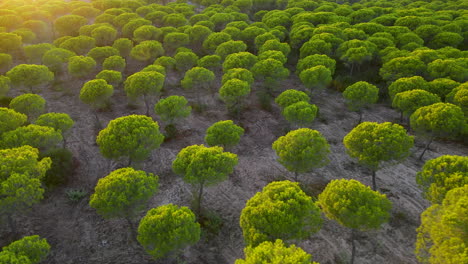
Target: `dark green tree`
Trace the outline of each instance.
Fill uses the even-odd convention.
[[[10,102],[9,107],[17,112],[24,114],[28,117],[29,121],[33,121],[41,114],[45,111],[46,102],[44,98],[38,95],[34,94],[23,94],[14,98]]]
[[[464,113],[460,107],[449,103],[437,103],[419,108],[410,116],[410,127],[418,134],[429,139],[423,151],[419,157],[421,160],[429,146],[435,138],[442,137],[455,137],[461,134],[466,124]]]
[[[286,169],[294,173],[296,182],[297,181],[299,173],[304,173],[312,171],[313,169],[325,166],[329,161],[328,156],[330,152],[330,147],[327,141],[320,132],[307,128],[303,128],[294,130],[279,138],[272,144],[272,147],[278,157],[278,162],[282,164]]]
[[[32,93],[34,92],[33,87],[36,87],[47,84],[54,80],[54,74],[47,67],[43,65],[25,64],[21,64],[16,66],[6,73],[6,75],[14,86],[25,87]]]
[[[94,192],[91,196],[89,204],[92,208],[96,209],[97,213],[106,218],[125,218],[132,229],[132,232],[136,235],[132,220],[140,211],[144,209],[147,202],[158,190],[158,176],[144,171],[138,170],[129,167],[115,170],[103,178],[99,179]]]
[[[355,249],[355,235],[357,230],[361,231],[365,231],[379,228],[381,225],[389,220],[392,204],[388,198],[384,195],[372,190],[358,181],[352,180],[341,179],[339,180],[332,180],[318,197],[318,204],[328,218],[337,221],[339,224],[351,229],[352,252],[350,264],[354,263]]]
[[[131,115],[120,117],[110,121],[107,127],[99,132],[96,141],[103,156],[110,159],[117,159],[121,157],[128,157],[128,167],[132,164],[133,161],[139,162],[145,160],[151,155],[151,151],[159,147],[162,142],[163,142],[164,136],[160,133],[158,123],[154,121],[149,117],[141,115]]]
[[[364,81],[360,81],[353,84],[347,87],[343,93],[343,97],[345,98],[348,108],[352,111],[358,112],[359,116],[359,120],[358,123],[361,123],[362,117],[362,110],[366,107],[377,102],[378,98],[379,90],[376,86]]]
[[[468,185],[456,188],[448,192],[441,204],[434,204],[421,214],[421,224],[417,229],[417,237],[415,253],[417,258],[420,263],[463,263],[468,261],[466,253],[466,248],[467,240],[465,227],[468,220],[466,212],[466,202],[468,198]]]
[[[149,101],[151,96],[159,97],[165,80],[165,76],[159,72],[151,71],[142,71],[133,74],[127,78],[124,84],[124,89],[127,95],[131,100],[135,100],[142,96],[145,104],[146,115],[149,115],[150,104]]]
[[[146,252],[156,259],[162,258],[170,254],[177,255],[179,251],[190,245],[194,244],[200,239],[201,231],[200,226],[196,221],[196,217],[190,209],[186,207],[179,207],[172,204],[169,204],[150,209],[147,213],[141,220],[138,229],[138,234],[137,239],[144,248]]]
[[[265,241],[274,241],[277,239],[287,240],[296,239],[304,239],[308,238],[313,234],[319,231],[322,226],[323,221],[320,210],[310,197],[303,192],[297,183],[286,181],[275,181],[265,186],[261,192],[257,192],[253,197],[249,199],[241,213],[240,220],[240,225],[242,229],[245,242],[248,246],[255,247]]]
[[[16,148],[0,150],[0,162],[2,166],[0,170],[0,208],[1,216],[6,217],[13,233],[17,232],[15,222],[13,216],[24,211],[40,201],[43,197],[44,190],[41,185],[41,180],[51,165],[51,158],[45,158],[38,161],[39,154],[39,150],[29,146],[23,146]]]
[[[220,146],[225,149],[230,148],[235,146],[239,143],[240,139],[244,133],[244,129],[241,127],[234,124],[232,120],[225,120],[223,121],[219,121],[210,126],[206,131],[205,140],[209,146]]]
[[[425,106],[431,105],[435,103],[439,103],[441,101],[439,96],[424,90],[419,89],[410,90],[398,93],[394,96],[392,103],[392,107],[397,108],[401,113],[400,121],[402,121],[404,115],[408,117],[412,114],[419,108]]]
[[[39,263],[46,258],[50,250],[50,246],[45,238],[41,238],[37,235],[33,235],[31,236],[26,236],[19,240],[15,241],[7,246],[3,247],[2,251],[0,254],[0,262],[5,263],[10,263],[35,264]],[[17,258],[18,262],[3,262],[1,255],[6,253],[11,254]],[[26,258],[23,263],[21,258]]]
[[[409,150],[413,147],[414,143],[413,137],[408,135],[406,131],[402,126],[388,122],[383,123],[369,122],[363,122],[354,128],[344,137],[343,142],[347,152],[352,158],[357,158],[359,163],[372,170],[372,189],[376,191],[376,173],[380,168],[382,161],[391,161],[398,162],[403,160],[410,155]]]
[[[245,264],[268,263],[296,264],[319,264],[312,261],[312,256],[300,248],[294,245],[286,246],[282,240],[278,239],[274,242],[266,241],[260,244],[256,247],[248,247],[244,249],[245,255],[245,259],[237,259],[235,264]]]
[[[198,188],[198,192],[194,193],[194,196],[197,195],[197,205],[196,209],[198,216],[203,211],[201,210],[203,190],[205,186],[214,185],[227,179],[228,175],[233,172],[235,166],[237,165],[238,161],[237,155],[229,152],[223,152],[223,148],[217,146],[208,148],[203,145],[193,145],[182,149],[177,155],[172,164],[172,168],[175,173],[182,176],[184,181],[190,184],[194,187]]]

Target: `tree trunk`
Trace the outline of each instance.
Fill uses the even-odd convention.
[[[131,167],[132,161],[132,159],[130,155],[129,158],[128,162],[127,167]]]
[[[133,241],[138,242],[136,238],[137,238],[137,234],[136,229],[131,219],[128,216],[125,218],[130,228],[132,239]]]
[[[403,111],[400,111],[400,122],[402,125],[403,121]]]
[[[12,233],[16,235],[17,233],[17,228],[16,223],[12,217],[13,216],[9,214],[7,217],[8,223],[10,227]]]
[[[350,263],[353,264],[354,264],[355,252],[355,230],[353,229],[351,229],[351,239],[352,247],[351,258]]]
[[[363,114],[361,110],[357,112],[360,114],[359,115],[359,119],[358,123],[359,125],[362,121],[362,118]]]
[[[63,135],[63,143],[62,147],[65,149],[67,144],[66,139]]]
[[[147,116],[151,116],[149,114],[149,106],[147,100],[146,95],[143,95],[144,102],[146,111],[145,115]]]
[[[423,151],[419,157],[419,160],[423,160],[422,159],[426,151],[429,147],[429,146],[432,142],[434,140],[434,136],[431,136],[430,140],[429,141],[426,145]]]
[[[376,190],[376,171],[374,170],[372,170],[372,188],[375,192]]]
[[[298,175],[299,173],[295,171],[294,174],[294,179],[297,183],[298,179]]]
[[[98,129],[101,129],[102,127],[98,116],[96,111],[93,111],[93,114],[95,118]]]
[[[202,215],[201,214],[202,198],[204,184],[202,183],[201,182],[198,195],[197,206],[196,211],[198,216]]]

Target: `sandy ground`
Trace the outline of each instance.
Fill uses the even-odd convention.
[[[68,140],[68,146],[76,160],[77,167],[68,184],[46,194],[46,198],[29,212],[16,218],[21,234],[28,235],[37,234],[47,239],[53,248],[45,263],[53,264],[97,263],[108,264],[185,263],[232,263],[243,256],[244,245],[239,224],[239,215],[246,201],[270,182],[275,180],[292,179],[292,174],[288,172],[278,163],[270,144],[287,132],[287,125],[276,106],[270,112],[262,110],[254,93],[261,84],[257,84],[238,123],[244,127],[246,132],[239,145],[231,151],[239,155],[239,164],[226,182],[205,189],[204,204],[206,209],[216,213],[224,220],[218,235],[204,235],[198,244],[186,249],[178,261],[168,260],[153,261],[131,237],[127,223],[121,219],[105,220],[88,206],[89,196],[77,203],[69,203],[65,193],[68,188],[82,188],[90,194],[98,180],[113,170],[123,166],[122,162],[109,161],[102,157],[94,140],[99,130],[94,125],[94,119],[88,106],[80,102],[78,95],[83,81],[68,81],[65,85],[66,91],[52,91],[47,88],[40,94],[47,99],[49,112],[64,112],[70,114],[76,123]],[[412,155],[400,164],[390,165],[377,172],[379,189],[393,202],[392,219],[378,230],[360,233],[357,243],[357,254],[355,263],[401,263],[417,263],[413,253],[420,213],[430,204],[423,199],[415,181],[415,174],[424,164],[416,159],[424,144],[416,138],[416,145],[412,150]],[[207,105],[207,110],[202,113],[193,112],[191,116],[178,124],[179,134],[177,138],[162,144],[140,168],[160,176],[160,190],[149,202],[148,209],[169,203],[190,206],[192,198],[191,187],[171,172],[171,162],[182,147],[202,143],[205,131],[213,122],[229,119],[223,104],[216,96],[206,93],[202,99]],[[317,195],[330,180],[340,178],[357,179],[366,184],[371,185],[371,175],[346,154],[341,140],[356,125],[358,114],[347,111],[340,93],[328,90],[311,99],[320,108],[320,116],[311,127],[321,132],[329,141],[331,148],[329,165],[301,176],[304,188],[309,195]],[[322,230],[305,241],[292,241],[313,255],[315,261],[323,264],[332,263],[347,263],[351,247],[348,230],[327,219]],[[111,111],[98,113],[103,125],[120,116],[144,113],[143,105],[135,109],[129,108],[122,86],[116,88],[112,101]],[[425,161],[445,154],[468,155],[468,147],[451,142],[435,141],[425,156]],[[383,104],[379,104],[364,112],[363,121],[397,122],[400,114]],[[297,77],[292,76],[280,87],[303,89]],[[186,95],[182,89],[169,84],[164,95]],[[2,245],[9,243],[6,229],[0,231]],[[171,76],[168,83],[177,83],[177,77]],[[189,102],[196,99],[188,95]],[[140,218],[146,213],[141,211]],[[159,121],[153,112],[153,118]]]

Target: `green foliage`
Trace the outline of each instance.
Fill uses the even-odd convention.
[[[102,79],[106,81],[107,83],[111,84],[116,85],[122,82],[122,73],[118,71],[110,70],[104,70],[102,71],[96,75],[96,79]]]
[[[441,32],[437,34],[436,34],[428,44],[428,46],[429,46],[433,48],[443,48],[449,46],[456,47],[460,45],[463,42],[464,38],[460,34],[452,32]]]
[[[89,51],[95,47],[95,39],[91,37],[85,36],[77,36],[79,37],[75,37],[69,38],[63,41],[58,47],[61,48],[69,50],[79,55],[84,55]]]
[[[154,65],[160,65],[167,69],[165,70],[174,69],[176,63],[175,59],[167,56],[161,56],[154,61]]]
[[[429,90],[429,85],[427,81],[423,78],[419,76],[412,76],[414,77],[401,78],[391,83],[388,88],[388,92],[390,96],[391,100],[392,98],[392,101],[396,94],[406,91],[408,91],[417,89],[422,90]]]
[[[330,84],[332,80],[332,75],[330,69],[325,66],[321,65],[319,65],[302,71],[299,76],[303,84],[308,88],[312,90],[314,88],[318,90],[323,90],[326,86]]]
[[[104,25],[105,26],[101,26],[94,28],[91,32],[91,37],[93,37],[97,46],[107,46],[112,45],[116,38],[118,33],[116,29],[110,26]]]
[[[282,43],[278,40],[276,39],[272,39],[274,40],[268,40],[261,46],[259,50],[259,54],[260,54],[267,51],[276,50],[282,52],[285,57],[287,57],[289,54],[291,50],[290,46],[286,43]]]
[[[228,55],[225,59],[223,63],[223,71],[225,72],[228,70],[235,68],[240,68],[251,69],[253,65],[257,63],[257,57],[254,55],[248,52],[239,52],[241,53],[236,53]]]
[[[172,168],[175,173],[182,176],[184,181],[195,186],[214,185],[222,181],[226,180],[228,175],[233,172],[234,166],[236,166],[238,162],[237,155],[229,152],[223,152],[223,148],[215,146],[216,147],[206,147],[202,145],[193,145],[180,150],[172,164]]]
[[[150,40],[154,40],[161,41],[162,39],[162,34],[163,34],[162,30],[152,25],[143,25],[145,26],[138,27],[133,33],[134,39],[136,42],[140,42]]]
[[[209,53],[214,53],[217,47],[221,44],[228,41],[232,40],[230,35],[226,33],[220,32],[216,32],[207,36],[202,45],[204,50]]]
[[[0,212],[4,215],[9,215],[23,211],[40,201],[43,197],[44,190],[42,189],[40,180],[51,165],[51,161],[48,157],[38,161],[38,150],[30,146],[22,146],[17,148],[7,149],[0,150],[0,159],[2,166],[0,173]]]
[[[133,43],[130,39],[126,38],[120,38],[116,40],[113,43],[112,47],[117,48],[115,49],[119,50],[120,55],[124,57],[128,57],[133,49]],[[140,48],[143,50],[146,50],[142,48]]]
[[[260,60],[264,60],[269,58],[277,60],[283,63],[283,64],[287,62],[288,58],[280,51],[274,50],[268,50],[259,54],[258,59]]]
[[[286,120],[292,124],[299,125],[297,126],[303,127],[311,124],[317,115],[318,111],[318,107],[305,101],[301,101],[290,105],[285,108],[282,113]]]
[[[97,79],[86,82],[81,89],[80,94],[80,100],[85,103],[89,105],[93,108],[98,109],[104,108],[107,104],[109,99],[113,94],[114,90],[112,85],[108,84],[105,80],[101,79]]]
[[[174,123],[178,119],[187,118],[191,113],[192,108],[188,104],[188,102],[185,97],[181,96],[170,96],[163,99],[159,100],[156,104],[154,108],[155,113],[160,116],[161,120],[170,124]]]
[[[213,72],[209,70],[202,67],[194,67],[186,72],[183,79],[181,80],[181,84],[184,89],[206,89],[210,88],[215,78],[215,76]]]
[[[147,71],[145,72],[139,72],[135,73],[128,77],[124,83],[124,89],[126,93],[129,98],[135,99],[141,96],[159,95],[164,84],[165,76],[159,72],[151,71]]]
[[[253,74],[249,70],[242,68],[234,68],[227,70],[224,74],[222,78],[222,82],[223,86],[227,81],[234,79],[238,79],[246,82],[250,85],[252,85],[254,81]]]
[[[272,147],[278,157],[278,162],[282,164],[287,170],[297,173],[302,173],[309,172],[313,169],[323,167],[329,162],[328,155],[330,152],[330,147],[326,139],[318,131],[306,128],[302,128],[300,129],[294,130],[279,138],[273,143]]]
[[[343,96],[345,99],[349,109],[352,111],[360,111],[364,108],[368,106],[377,102],[378,98],[379,90],[376,86],[366,82],[361,81],[353,84],[347,87],[343,93]]]
[[[141,18],[137,18],[131,20],[123,26],[122,31],[122,36],[129,38],[133,36],[135,30],[140,27],[146,25],[151,25],[151,21]]]
[[[51,159],[52,163],[51,167],[46,173],[43,180],[44,184],[49,188],[52,188],[62,184],[65,184],[73,173],[73,156],[71,152],[67,149],[63,148],[56,148],[46,151],[40,153],[40,158],[44,158],[47,157]]]
[[[396,94],[392,102],[392,107],[396,108],[401,111],[404,115],[409,116],[413,113],[419,108],[425,106],[431,105],[435,103],[439,103],[441,101],[439,96],[424,90],[418,89],[411,90],[402,92]]]
[[[160,42],[153,40],[147,40],[149,41],[144,41],[140,43],[134,47],[133,48],[130,53],[131,57],[139,61],[147,61],[154,60],[158,57],[163,56],[165,51],[164,50]]]
[[[200,226],[196,221],[195,215],[186,207],[179,207],[172,204],[168,204],[149,210],[147,213],[141,220],[138,229],[138,235],[137,240],[153,258],[157,259],[166,256],[172,252],[178,251],[188,246],[196,243],[200,238],[201,231]]]
[[[15,264],[32,264],[30,260],[25,256],[19,255],[21,256],[18,256],[12,252],[6,251],[1,251],[0,254],[0,263]]]
[[[299,75],[305,70],[318,66],[322,65],[326,67],[330,70],[330,74],[333,75],[335,71],[336,65],[336,61],[326,55],[322,55],[316,54],[315,55],[311,55],[299,60],[296,73]]]
[[[317,264],[316,262],[312,262],[312,256],[300,248],[295,246],[294,244],[290,246],[285,245],[282,240],[278,239],[274,242],[266,241],[253,248],[252,247],[248,247],[244,249],[245,255],[245,260],[241,259],[236,260],[235,264],[245,264],[268,263],[296,264]]]
[[[11,109],[0,107],[0,135],[5,132],[13,130],[19,127],[25,123],[27,119],[27,116],[23,114],[17,112]]]
[[[158,190],[158,178],[156,175],[139,170],[135,170],[129,167],[115,170],[105,177],[100,179],[96,185],[94,194],[91,195],[89,205],[97,211],[102,216],[106,218],[133,218],[137,213],[143,209],[148,201]]]
[[[280,61],[273,59],[268,59],[264,60],[259,60],[251,69],[252,72],[257,80],[261,80],[266,81],[269,85],[274,84],[279,81],[286,79],[289,75],[289,70],[283,66],[283,65]]]
[[[468,81],[468,72],[465,70],[468,66],[468,60],[464,58],[457,59],[438,59],[428,64],[427,69],[428,74],[432,78],[449,78],[455,81],[459,82],[463,82]]]
[[[43,65],[25,64],[21,64],[16,66],[6,73],[6,75],[10,80],[13,85],[18,86],[24,86],[28,88],[32,92],[34,87],[44,85],[54,80],[54,74],[47,67]]]
[[[27,115],[30,120],[34,120],[37,116],[44,112],[46,103],[45,99],[38,95],[34,94],[23,94],[16,97],[11,100],[9,107],[15,111],[23,114]]]
[[[90,50],[87,55],[88,56],[92,58],[98,63],[103,63],[104,60],[109,57],[114,56],[119,56],[120,54],[118,50],[112,47],[108,46],[103,46],[105,47],[96,47]]]
[[[224,121],[219,121],[210,126],[206,131],[205,142],[210,146],[220,146],[224,148],[227,148],[235,146],[239,143],[241,137],[244,133],[244,129],[241,127],[234,124],[232,120],[226,120]]]
[[[188,70],[197,65],[198,59],[199,59],[197,55],[193,52],[179,52],[174,56],[175,62],[175,66],[179,71],[183,72]]]
[[[48,51],[54,48],[55,48],[55,46],[49,43],[39,43],[41,44],[30,45],[23,48],[25,54],[27,58],[29,63],[32,63],[41,64],[43,55]]]
[[[219,68],[220,68],[222,60],[220,56],[216,55],[206,55],[198,60],[197,65],[197,66],[201,67],[206,68],[213,71]]]
[[[404,159],[410,154],[409,150],[413,147],[414,141],[413,137],[407,135],[406,131],[402,126],[388,122],[383,123],[369,122],[363,122],[357,126],[344,137],[343,142],[349,155],[354,158],[358,158],[358,162],[368,167],[374,171],[378,171],[381,161],[400,161]]]
[[[6,96],[10,89],[11,82],[9,78],[5,76],[1,76],[0,74],[0,98]]]
[[[302,101],[306,102],[310,102],[310,97],[305,93],[304,92],[292,89],[288,89],[283,92],[275,99],[275,103],[277,104],[283,109],[291,105]]]
[[[461,84],[457,82],[450,79],[443,78],[439,78],[429,82],[429,86],[427,90],[428,91],[439,96],[441,100],[445,100],[446,96],[455,88]]]
[[[4,53],[0,53],[0,72],[2,72],[6,71],[12,66],[13,62],[12,56],[9,54]]]
[[[417,237],[415,253],[418,260],[422,263],[464,263],[468,261],[466,253],[467,238],[466,235],[466,224],[468,220],[466,212],[466,205],[468,201],[468,185],[465,184],[463,187],[456,188],[448,192],[441,204],[434,204],[421,214],[421,224],[417,230],[418,234]]]
[[[190,42],[189,35],[184,33],[174,32],[165,35],[163,40],[164,46],[166,50],[175,50],[180,47],[184,47],[188,45]]]
[[[24,145],[28,145],[41,150],[46,150],[52,148],[62,141],[63,139],[61,132],[49,127],[30,124],[31,125],[16,128],[15,130],[9,131],[2,134],[1,139],[2,141],[1,146],[4,148],[12,148],[19,147]]]
[[[215,51],[215,54],[219,56],[223,59],[225,59],[228,55],[241,52],[245,52],[247,48],[247,45],[242,41],[237,41],[232,40],[224,42],[219,45],[218,45]]]
[[[416,174],[416,180],[420,188],[421,188],[426,199],[433,203],[442,203],[442,201],[450,190],[460,187],[462,187],[468,183],[468,157],[464,156],[448,155],[445,155],[426,161],[422,169]]]
[[[460,107],[449,103],[436,103],[431,105],[422,107],[416,110],[410,117],[410,124],[412,129],[416,132],[423,135],[430,135],[430,137],[456,137],[462,132],[465,124],[465,119],[464,114]]]
[[[54,21],[54,29],[62,36],[74,36],[78,35],[79,29],[80,27],[84,25],[88,22],[86,18],[81,16],[75,15],[65,15],[60,17]]]
[[[81,78],[83,78],[90,74],[95,68],[96,66],[96,62],[93,58],[89,57],[81,56],[74,56],[69,58],[68,65],[68,73],[74,77]]]
[[[318,203],[327,217],[346,227],[363,231],[379,228],[384,223],[388,221],[390,217],[390,212],[392,205],[389,199],[384,195],[372,190],[358,181],[354,180],[341,179],[339,180],[332,180],[318,197]]]
[[[224,101],[227,106],[229,110],[235,110],[241,107],[241,102],[244,98],[248,96],[251,91],[250,83],[237,79],[232,79],[227,81],[223,84],[219,90],[219,94],[220,98]]]
[[[419,75],[420,76],[424,75],[426,71],[426,67],[425,63],[418,58],[413,56],[409,57],[401,57],[395,58],[383,64],[379,71],[380,75],[384,80],[389,81],[394,81],[401,78],[406,77],[410,77]]]
[[[2,41],[0,44],[0,53],[12,53],[20,49],[22,45],[22,38],[19,36],[15,34],[11,33],[0,32],[0,39],[2,39]]]
[[[55,48],[46,52],[42,58],[43,64],[49,68],[49,70],[55,73],[59,73],[63,71],[64,65],[68,62],[70,57],[77,55],[73,52],[65,49],[59,48]]]
[[[85,190],[81,189],[68,189],[66,192],[67,198],[68,198],[70,202],[75,203],[79,202],[81,200],[85,197],[86,197],[87,193]]]
[[[312,200],[312,198],[308,196],[300,189],[299,184],[288,181],[279,181],[270,183],[264,187],[262,191],[257,193],[247,201],[246,205],[241,213],[240,220],[240,225],[243,231],[244,239],[247,245],[254,247],[265,241],[273,241],[277,239],[287,240],[294,239],[305,239],[320,230],[323,220],[319,209]]]
[[[110,121],[107,127],[99,132],[96,141],[103,156],[112,159],[117,159],[121,157],[129,157],[131,161],[142,161],[146,159],[150,156],[152,150],[158,148],[163,141],[164,136],[160,133],[158,123],[154,121],[149,117],[140,115],[130,115],[128,116],[120,117]]]
[[[0,150],[0,158],[2,166],[0,172],[0,182],[6,181],[10,175],[15,174],[27,175],[32,178],[42,179],[46,172],[50,167],[52,161],[48,158],[44,158],[38,161],[39,154],[39,150],[30,146],[21,146],[21,147],[9,149],[4,149]]]
[[[21,239],[14,242],[4,247],[2,253],[8,252],[14,255],[20,260],[24,257],[29,261],[27,263],[35,264],[40,262],[45,259],[48,254],[50,250],[50,246],[45,238],[41,239],[37,234],[32,236],[26,236]],[[0,263],[15,263],[13,262],[3,262],[0,257]]]

